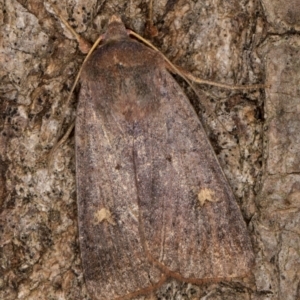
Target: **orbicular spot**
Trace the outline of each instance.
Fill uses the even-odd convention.
[[[108,209],[104,208],[101,208],[101,209],[95,212],[94,215],[94,224],[97,225],[105,221],[112,225],[116,225],[116,222],[115,222],[111,213]]]
[[[204,188],[200,190],[198,194],[198,199],[201,207],[202,206],[206,203],[204,202],[216,202],[220,199],[216,198],[215,193],[214,191],[208,188]]]

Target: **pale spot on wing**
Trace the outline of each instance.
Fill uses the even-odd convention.
[[[216,198],[215,195],[214,191],[208,188],[204,188],[200,190],[198,194],[198,199],[200,203],[200,206],[202,206],[204,205],[206,201],[211,202],[217,202],[219,199]]]
[[[104,208],[101,209],[94,213],[94,217],[95,219],[94,223],[96,224],[100,224],[102,222],[106,221],[110,224],[112,225],[116,225],[116,224],[111,213],[108,209]]]

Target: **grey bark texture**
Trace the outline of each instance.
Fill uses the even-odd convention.
[[[159,35],[151,40],[171,61],[198,77],[231,84],[244,84],[265,83],[270,86],[264,90],[234,91],[196,85],[198,97],[180,81],[205,128],[247,222],[256,256],[256,264],[250,277],[219,283],[210,283],[200,286],[170,281],[148,298],[171,299],[300,299],[300,214],[300,117],[300,64],[299,59],[300,1],[265,0],[219,1],[164,0],[154,1],[153,20]],[[75,176],[74,137],[70,136],[66,143],[58,149],[49,168],[47,155],[56,142],[62,122],[64,133],[76,115],[76,93],[63,118],[64,104],[84,57],[80,52],[76,41],[53,12],[46,1],[28,0],[0,0],[0,131],[0,299],[8,300],[21,299],[89,299],[83,279],[78,239]],[[148,2],[115,0],[105,1],[64,0],[53,2],[78,33],[93,42],[104,31],[109,18],[114,14],[120,15],[127,27],[143,36],[149,8]]]

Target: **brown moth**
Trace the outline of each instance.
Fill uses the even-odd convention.
[[[231,278],[244,276],[250,271],[254,258],[251,243],[243,217],[198,117],[186,96],[167,70],[164,58],[157,52],[131,38],[120,20],[113,18],[108,27],[102,43],[84,65],[80,80],[80,89],[75,131],[77,192],[80,244],[85,280],[92,299],[129,299],[154,290],[170,278],[192,283],[226,280]]]

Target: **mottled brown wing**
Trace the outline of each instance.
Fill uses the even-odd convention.
[[[128,40],[104,46],[93,55],[83,72],[76,123],[76,169],[79,224],[79,235],[85,279],[89,290],[95,299],[129,299],[135,295],[152,290],[164,281],[166,275],[193,282],[200,282],[204,279],[219,279],[244,275],[249,269],[252,259],[251,245],[242,216],[197,116],[180,88],[163,67],[163,61],[159,55],[138,43]]]
[[[169,93],[161,95],[159,109],[152,115],[146,117],[135,125],[134,144],[134,157],[135,171],[137,175],[137,191],[139,196],[140,222],[145,241],[145,247],[151,260],[157,263],[160,268],[173,277],[192,282],[200,282],[206,279],[213,279],[217,280],[242,276],[248,273],[253,263],[253,254],[248,232],[239,208],[202,126],[196,114],[181,89],[171,76],[166,71],[161,73],[161,79]]]

